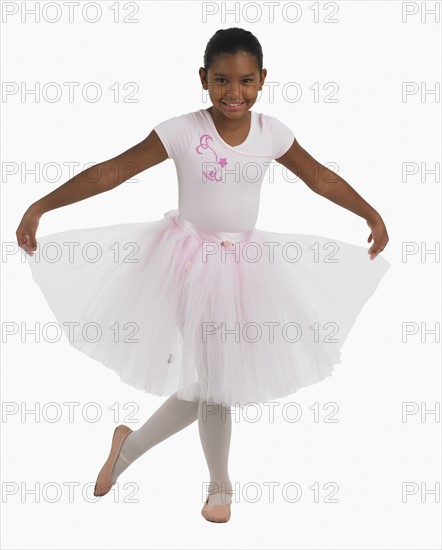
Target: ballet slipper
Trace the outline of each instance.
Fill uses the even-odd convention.
[[[106,461],[100,471],[97,478],[94,490],[94,496],[103,496],[108,493],[117,480],[112,483],[112,471],[119,456],[125,463],[130,464],[131,462],[126,459],[120,451],[123,443],[127,436],[133,431],[128,426],[120,425],[114,430],[110,452]]]
[[[207,498],[201,511],[202,516],[208,521],[218,523],[224,523],[230,520],[231,514],[231,503],[219,504],[208,506],[209,499],[210,495],[217,493],[221,493],[233,495],[233,491],[229,490],[217,490],[208,494]]]

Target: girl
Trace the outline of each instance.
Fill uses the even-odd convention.
[[[312,190],[365,219],[369,227],[370,259],[376,258],[389,242],[382,216],[346,182],[314,159],[297,141],[291,129],[276,118],[251,110],[266,79],[261,45],[253,34],[240,28],[218,29],[207,45],[199,74],[203,89],[208,90],[212,106],[170,118],[156,125],[146,139],[118,156],[87,169],[29,207],[16,230],[18,243],[28,254],[33,277],[73,346],[117,372],[123,382],[152,394],[170,397],[136,432],[122,424],[114,430],[110,453],[98,476],[94,495],[105,496],[125,468],[148,450],[196,420],[210,475],[210,486],[201,514],[209,521],[226,522],[230,517],[232,487],[228,467],[232,407],[282,398],[330,376],[340,358],[342,345],[360,310],[391,265],[382,257],[370,262],[365,248],[325,237],[267,232],[256,228],[261,184],[270,162],[274,159],[302,179]],[[73,230],[41,237],[37,251],[36,233],[41,214],[106,191],[168,158],[173,159],[178,173],[179,206],[156,221]]]

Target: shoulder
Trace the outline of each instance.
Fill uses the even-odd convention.
[[[187,113],[177,114],[156,124],[153,129],[157,134],[162,142],[167,152],[169,158],[172,158],[177,161],[185,157],[196,130],[196,112],[192,111]]]
[[[267,137],[270,142],[271,153],[274,159],[278,158],[284,154],[290,147],[294,143],[295,135],[291,128],[277,117],[263,113],[256,112],[256,116],[257,124],[262,134]]]
[[[198,111],[194,111],[186,113],[173,115],[172,117],[163,120],[158,123],[157,126],[164,125],[171,125],[175,124],[182,125],[188,124],[193,125],[195,122]]]
[[[256,113],[258,121],[259,121],[260,125],[268,130],[272,130],[274,129],[279,130],[282,128],[289,128],[281,119],[275,116],[270,115],[263,113]]]

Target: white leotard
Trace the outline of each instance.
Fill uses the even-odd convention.
[[[276,118],[262,113],[251,111],[251,126],[248,135],[243,143],[235,146],[228,145],[217,132],[212,116],[206,108],[173,117],[160,123],[153,128],[158,135],[166,150],[169,158],[174,160],[178,178],[179,212],[182,217],[203,228],[220,231],[246,231],[255,227],[259,209],[261,184],[271,161],[282,156],[291,146],[295,136],[291,129]]]

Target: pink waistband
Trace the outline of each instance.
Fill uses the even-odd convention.
[[[204,241],[217,242],[229,241],[234,242],[248,242],[252,240],[255,232],[254,227],[251,230],[234,232],[230,231],[216,231],[201,227],[181,217],[178,209],[174,209],[165,213],[164,216],[175,220],[178,225],[185,231],[197,238]]]

